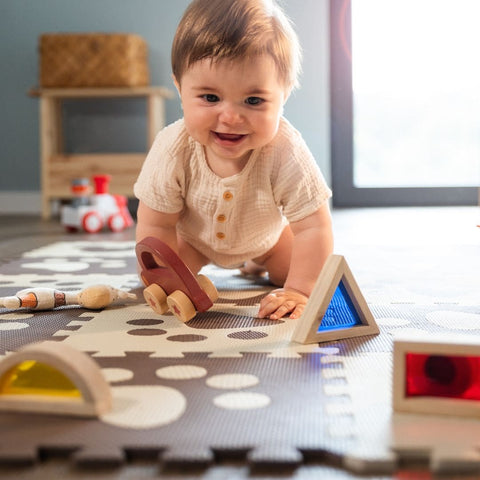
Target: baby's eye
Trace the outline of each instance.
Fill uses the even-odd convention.
[[[206,94],[202,95],[202,97],[203,99],[210,103],[218,102],[219,101],[219,97],[217,95],[211,94]]]
[[[249,97],[244,101],[249,105],[250,105],[254,106],[262,104],[264,101],[264,100],[258,97]]]

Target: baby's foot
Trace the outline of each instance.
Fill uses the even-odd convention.
[[[240,270],[241,274],[245,276],[263,277],[266,276],[267,272],[265,268],[259,265],[253,261],[249,259]]]

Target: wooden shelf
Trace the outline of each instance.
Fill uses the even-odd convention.
[[[71,197],[70,190],[70,183],[73,178],[86,177],[91,177],[98,174],[108,173],[112,175],[110,186],[110,192],[125,195],[130,197],[133,196],[133,184],[140,170],[145,158],[145,153],[109,153],[105,154],[95,153],[93,154],[64,154],[54,155],[49,158],[47,167],[49,172],[54,172],[49,179],[49,188],[55,193],[55,197],[67,198]]]
[[[151,95],[159,95],[165,98],[173,98],[174,96],[173,92],[165,87],[157,86],[147,86],[145,87],[138,87],[118,88],[119,87],[106,88],[33,88],[29,91],[29,95],[39,97],[43,96],[47,97],[64,98],[82,98],[87,97],[91,98],[98,97],[143,97]]]
[[[133,196],[133,185],[145,158],[147,152],[135,153],[113,153],[67,154],[63,151],[62,110],[62,102],[67,99],[98,98],[117,98],[136,97],[145,98],[147,105],[147,144],[151,145],[157,133],[165,124],[164,100],[174,96],[172,91],[160,86],[151,86],[147,87],[117,88],[75,88],[31,89],[29,94],[40,98],[40,138],[41,150],[40,155],[41,177],[42,217],[46,219],[51,216],[51,200],[71,198],[70,187],[72,179],[80,177],[91,177],[96,174],[109,174],[113,177],[110,186],[111,193]]]

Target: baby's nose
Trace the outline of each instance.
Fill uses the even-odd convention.
[[[233,105],[225,105],[220,114],[220,120],[224,123],[232,124],[239,123],[242,121],[242,116],[240,112],[238,107],[236,107]]]

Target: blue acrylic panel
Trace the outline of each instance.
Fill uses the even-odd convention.
[[[321,322],[317,331],[318,332],[355,327],[355,326],[362,325],[361,319],[350,297],[342,280],[336,289],[325,314]]]

